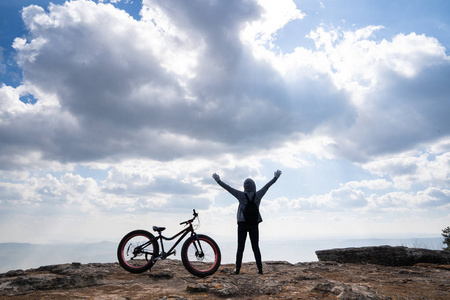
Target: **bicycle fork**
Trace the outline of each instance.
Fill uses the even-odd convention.
[[[201,246],[200,240],[198,238],[197,234],[192,234],[195,235],[195,240],[193,242],[194,247],[196,250],[195,254],[197,258],[198,259],[202,259],[204,258],[204,254],[203,250]]]

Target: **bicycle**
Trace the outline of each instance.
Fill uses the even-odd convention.
[[[175,248],[190,232],[191,234],[182,245],[181,256],[182,262],[185,268],[192,274],[199,277],[203,277],[214,274],[220,266],[221,258],[221,252],[216,242],[208,236],[195,233],[193,223],[196,218],[198,221],[197,229],[200,222],[197,214],[194,208],[193,213],[193,218],[179,224],[188,226],[172,237],[166,237],[161,234],[167,228],[163,227],[153,226],[152,230],[158,233],[156,237],[151,233],[145,230],[134,230],[123,237],[118,246],[117,254],[120,265],[126,270],[132,273],[141,273],[150,269],[157,261],[166,259],[168,256],[176,254]],[[180,237],[170,249],[166,253],[164,247],[163,240],[173,240],[180,236]],[[158,239],[160,241],[161,253],[159,249]]]

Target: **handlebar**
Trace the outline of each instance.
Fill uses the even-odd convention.
[[[180,225],[183,225],[192,223],[198,216],[198,214],[195,210],[194,208],[193,211],[193,216],[194,216],[193,218],[186,221],[180,223]]]

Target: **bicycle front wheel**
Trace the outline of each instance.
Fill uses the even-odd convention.
[[[144,272],[152,267],[154,263],[153,259],[159,255],[159,246],[153,235],[147,231],[143,230],[136,230],[127,234],[121,241],[118,246],[117,255],[120,265],[126,270],[132,273],[140,273]]]
[[[203,277],[214,274],[220,266],[221,258],[221,253],[219,248],[215,241],[208,236],[198,234],[200,235],[195,235],[188,238],[183,245],[181,255],[183,264],[188,271],[192,274],[199,277]]]

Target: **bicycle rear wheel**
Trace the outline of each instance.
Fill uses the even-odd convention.
[[[208,236],[198,234],[200,235],[195,235],[188,238],[183,245],[181,255],[183,264],[188,271],[192,274],[199,277],[203,277],[214,274],[220,266],[221,258],[221,253],[219,248],[215,241]]]
[[[121,241],[118,246],[117,255],[120,265],[126,270],[132,273],[140,273],[144,272],[152,267],[154,263],[153,258],[158,256],[159,252],[159,246],[153,235],[147,231],[143,230],[136,230],[127,234]]]

